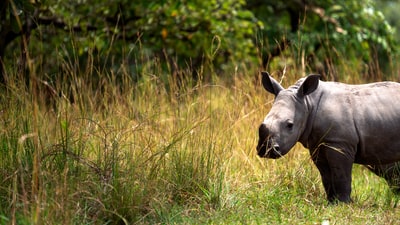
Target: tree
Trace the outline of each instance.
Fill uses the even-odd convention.
[[[387,59],[396,49],[396,42],[394,38],[394,31],[385,19],[382,13],[375,8],[375,1],[370,0],[366,1],[350,1],[346,0],[324,1],[319,0],[307,1],[294,0],[286,1],[258,0],[248,0],[247,9],[253,12],[257,18],[265,24],[265,28],[262,33],[265,38],[265,45],[263,61],[265,67],[272,59],[291,47],[298,48],[302,48],[310,65],[315,65],[315,61],[319,61],[326,65],[320,72],[324,74],[329,73],[334,76],[337,76],[332,69],[330,72],[328,63],[335,64],[340,60],[353,58],[357,59],[361,59],[366,63],[375,63],[377,59]],[[373,73],[381,72],[376,69],[368,72]],[[339,52],[340,57],[332,52]],[[381,60],[383,66],[385,60]]]
[[[117,75],[122,64],[134,78],[139,80],[143,69],[155,60],[160,62],[165,74],[177,76],[187,75],[180,72],[188,67],[196,79],[199,70],[209,69],[216,72],[241,64],[257,65],[258,57],[262,58],[261,66],[267,67],[273,58],[293,49],[302,49],[311,71],[317,69],[312,66],[320,63],[326,66],[320,72],[335,76],[334,71],[328,69],[345,57],[363,60],[367,65],[377,58],[385,59],[395,52],[396,46],[393,30],[380,12],[376,10],[374,1],[338,0],[313,0],[309,1],[295,0],[284,1],[260,0],[205,0],[156,0],[152,1],[138,0],[133,3],[127,0],[97,0],[75,1],[51,0],[42,1],[24,0],[5,0],[0,3],[0,74],[0,81],[4,83],[7,77],[5,65],[9,68],[14,65],[20,68],[26,68],[26,58],[30,57],[40,64],[41,73],[53,74],[59,77],[60,61],[73,60],[74,72],[78,74],[84,67],[85,62],[92,61],[102,70],[107,69]],[[4,49],[19,49],[19,65],[15,65],[15,53]],[[301,58],[293,54],[297,64]],[[332,47],[339,54],[333,54]]]
[[[32,19],[36,16],[38,12],[35,8],[35,4],[27,0],[17,0],[13,1],[9,0],[4,0],[0,2],[0,67],[0,82],[4,83],[6,79],[3,75],[4,73],[4,62],[5,50],[8,45],[14,41],[17,37],[22,37],[21,45],[21,67],[24,67],[26,60],[28,52],[27,48],[29,44],[30,33],[34,25]]]
[[[244,0],[214,1],[180,1],[176,0],[160,1],[137,1],[133,4],[126,0],[103,1],[99,0],[88,0],[84,2],[49,0],[41,5],[31,3],[27,0],[21,0],[20,4],[34,7],[34,13],[25,14],[30,19],[31,23],[22,23],[20,31],[12,33],[13,38],[2,44],[2,50],[18,37],[34,29],[39,28],[34,36],[41,44],[42,53],[50,55],[54,49],[47,45],[60,46],[65,46],[66,55],[77,54],[79,58],[85,58],[84,54],[93,49],[101,55],[113,55],[114,60],[126,60],[127,52],[132,55],[147,54],[141,58],[150,59],[155,57],[166,63],[171,73],[178,71],[180,66],[189,66],[195,71],[206,64],[216,64],[221,65],[230,61],[245,58],[255,52],[251,39],[255,34],[258,24],[252,13],[243,9]],[[25,17],[8,13],[9,25],[14,20]],[[9,12],[12,1],[8,0],[2,7]],[[132,69],[134,73],[140,70],[140,65],[134,64]],[[80,39],[74,46],[71,46],[72,40]],[[1,37],[9,35],[4,28]],[[49,52],[44,53],[43,50],[49,49]],[[65,31],[62,34],[55,30]],[[1,56],[4,62],[4,51]],[[54,32],[58,35],[48,35]],[[61,34],[63,38],[56,36]]]

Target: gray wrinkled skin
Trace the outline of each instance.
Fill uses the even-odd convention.
[[[310,151],[311,158],[319,170],[329,202],[339,201],[344,202],[350,202],[352,164],[356,163],[364,165],[374,173],[384,178],[395,192],[400,193],[400,84],[393,82],[385,82],[357,85],[350,85],[334,82],[324,82],[319,80],[319,75],[311,75],[298,81],[286,90],[266,72],[262,72],[262,82],[265,89],[275,95],[275,100],[270,111],[259,128],[259,141],[257,147],[258,156],[276,159],[286,154],[298,141]]]

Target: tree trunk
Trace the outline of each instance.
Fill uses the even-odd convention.
[[[3,51],[4,46],[0,44],[0,84],[4,84],[6,83],[5,74],[4,61],[3,63],[4,53],[4,49]]]
[[[4,36],[6,27],[3,21],[7,20],[6,19],[7,14],[7,10],[9,2],[7,0],[4,0],[0,1],[0,21],[2,21],[2,24],[0,28],[0,73],[0,84],[5,84],[5,80],[4,57],[6,44],[5,35]]]

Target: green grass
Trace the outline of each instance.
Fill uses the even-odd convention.
[[[354,166],[352,204],[328,205],[318,172],[309,158],[308,152],[299,145],[281,160],[267,160],[256,157],[257,128],[271,105],[272,97],[265,92],[255,77],[237,74],[230,79],[218,79],[212,84],[203,83],[178,87],[171,85],[167,89],[161,77],[149,73],[138,83],[134,83],[126,73],[118,82],[105,75],[102,81],[102,92],[98,90],[87,75],[82,78],[72,74],[65,79],[70,79],[75,102],[71,103],[61,97],[49,96],[41,83],[33,84],[27,88],[18,83],[18,79],[12,80],[7,88],[2,87],[0,99],[0,224],[235,224],[320,224],[327,219],[332,224],[396,224],[400,220],[399,197],[392,195],[384,181],[359,166]],[[61,81],[52,85],[58,92],[68,89]]]

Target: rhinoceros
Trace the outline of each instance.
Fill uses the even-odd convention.
[[[272,107],[259,128],[259,139],[257,147],[257,152],[260,157],[276,159],[285,155],[298,142],[308,149],[312,160],[320,172],[324,188],[329,202],[352,202],[351,196],[352,167],[354,163],[365,165],[370,170],[379,176],[384,178],[391,187],[394,192],[400,193],[400,84],[395,82],[380,82],[367,84],[353,85],[335,82],[322,82],[319,75],[311,75],[300,79],[293,85],[285,89],[266,72],[262,72],[262,83],[264,88],[275,96]]]

